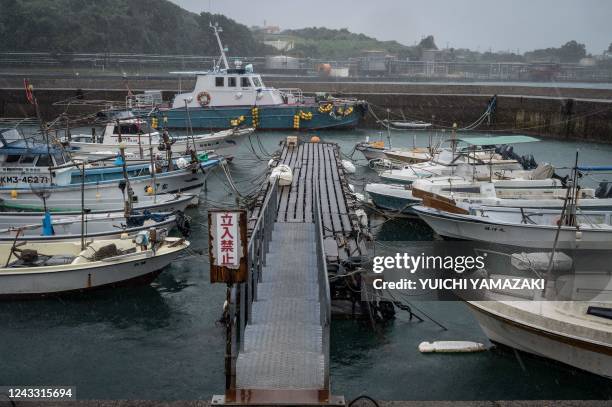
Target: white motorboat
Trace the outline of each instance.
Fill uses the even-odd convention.
[[[432,124],[427,122],[415,120],[410,121],[408,120],[382,120],[386,125],[394,129],[426,129],[432,126]]]
[[[539,213],[519,209],[505,210],[501,208],[467,210],[457,206],[454,201],[443,201],[441,207],[437,208],[419,205],[412,207],[416,214],[432,228],[438,235],[448,238],[486,242],[495,244],[542,249],[552,249],[556,239],[558,249],[612,250],[612,211],[597,212],[579,213],[572,216],[572,223],[568,225],[564,222],[560,227],[561,211],[543,211]],[[424,200],[425,205],[432,205],[432,201]],[[569,214],[562,219],[569,219]]]
[[[149,195],[138,199],[132,203],[132,210],[136,211],[147,210],[151,212],[166,212],[183,211],[190,206],[197,203],[199,191],[195,190],[188,194],[183,193],[171,194]],[[89,214],[104,214],[110,211],[116,211],[124,209],[125,202],[122,200],[102,200],[101,196],[93,200],[86,200],[83,202],[79,199],[75,199],[63,202],[60,210],[52,212],[54,215],[61,216],[80,214],[83,206]],[[44,215],[40,212],[28,212],[2,211],[2,215],[14,218],[18,222],[22,222],[28,224],[32,224],[38,221]],[[11,207],[4,202],[0,199],[0,205],[7,207]],[[41,207],[40,202],[34,206]]]
[[[418,147],[412,147],[414,148],[401,149],[395,148],[389,149],[383,152],[385,156],[388,160],[404,163],[415,164],[430,161],[432,158],[431,152],[428,148]]]
[[[122,120],[119,125],[115,122],[111,122],[106,125],[99,142],[89,135],[73,135],[69,144],[71,153],[79,155],[107,156],[119,153],[119,138],[121,134],[122,144],[125,148],[126,158],[132,157],[142,159],[150,155],[150,148],[152,148],[155,155],[163,155],[166,148],[163,137],[159,132],[151,128],[144,119],[133,118],[126,120]],[[253,133],[255,128],[247,128],[237,127],[213,133],[189,136],[171,137],[169,139],[173,153],[180,155],[188,154],[188,150],[194,150],[198,153],[209,152],[214,152],[231,160],[234,156],[238,147],[237,137]]]
[[[552,171],[533,170],[533,171],[518,170],[503,172],[504,175],[489,182],[467,179],[467,174],[463,177],[457,176],[422,178],[411,184],[391,184],[371,183],[366,185],[365,189],[375,205],[381,209],[408,213],[412,213],[411,207],[421,203],[423,193],[435,194],[461,202],[495,206],[522,207],[562,208],[565,193],[560,180],[547,178]],[[590,204],[595,204],[600,210],[604,201],[592,199],[594,191],[590,189],[581,190],[583,199]],[[612,206],[612,199],[604,203]],[[512,176],[525,178],[506,178]],[[468,167],[465,172],[470,172]]]
[[[118,238],[125,234],[130,235],[153,228],[165,228],[170,230],[177,226],[177,215],[181,224],[186,225],[184,215],[180,213],[165,212],[159,213],[135,213],[126,218],[124,212],[116,212],[76,215],[66,215],[60,216],[48,213],[35,216],[28,216],[7,214],[0,212],[0,242],[27,241],[58,241],[104,239]],[[32,223],[35,219],[37,223]]]
[[[526,352],[558,361],[612,379],[612,294],[612,280],[608,271],[576,272],[571,258],[561,253],[556,253],[550,277],[547,281],[545,291],[520,290],[520,296],[507,290],[484,290],[478,293],[479,300],[468,300],[467,304],[483,330],[490,340]],[[505,256],[510,258],[515,271],[525,278],[548,275],[551,253],[517,253]],[[494,280],[515,279],[516,274],[513,270],[510,275],[500,275],[491,270],[484,270],[489,278]]]
[[[83,249],[80,242],[30,242],[17,247],[11,244],[0,244],[0,258],[4,266],[0,271],[0,298],[30,297],[56,295],[74,292],[86,291],[100,288],[151,282],[163,269],[183,253],[189,246],[189,242],[181,238],[163,237],[160,230],[147,234],[139,234],[125,239],[97,240],[89,243]]]
[[[355,147],[355,150],[360,151],[368,161],[386,159],[385,151],[389,149],[385,145],[384,141],[367,141],[358,143]]]
[[[540,301],[515,301],[468,301],[471,310],[483,330],[490,340],[533,354],[552,359],[612,379],[612,303]],[[593,315],[589,310],[600,310],[603,314]]]
[[[418,179],[441,176],[459,175],[461,166],[469,166],[471,174],[470,178],[487,179],[513,176],[504,173],[536,168],[534,157],[519,157],[510,148],[506,147],[509,143],[525,143],[539,141],[535,138],[524,136],[499,136],[497,137],[464,137],[448,140],[451,144],[455,144],[456,148],[432,148],[433,153],[428,160],[407,165],[400,168],[392,168],[379,173],[381,179],[394,183],[410,184]],[[394,152],[384,152],[391,158]],[[500,143],[503,147],[494,147]]]
[[[5,207],[34,210],[70,211],[75,209],[75,203],[84,202],[89,210],[121,210],[129,194],[127,188],[128,181],[131,189],[132,203],[136,204],[147,196],[165,193],[188,192],[197,196],[211,170],[219,164],[219,160],[210,159],[202,162],[192,163],[184,159],[177,159],[172,169],[160,172],[151,173],[151,165],[147,163],[126,166],[127,181],[122,165],[106,167],[78,169],[74,163],[68,162],[56,167],[61,150],[51,147],[45,147],[23,141],[17,146],[13,143],[5,144],[0,150],[0,172],[7,175],[0,176],[0,198]]]

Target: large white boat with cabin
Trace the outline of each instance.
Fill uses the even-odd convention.
[[[223,129],[244,125],[260,129],[283,130],[295,129],[300,130],[354,128],[367,110],[366,102],[353,99],[327,97],[321,98],[305,96],[300,89],[279,89],[266,86],[261,76],[254,72],[253,66],[237,59],[231,68],[226,53],[226,48],[222,45],[219,33],[223,31],[218,26],[211,26],[220,48],[221,55],[211,71],[191,72],[177,72],[177,74],[196,76],[196,82],[193,91],[176,94],[169,105],[164,104],[156,106],[152,111],[150,107],[140,108],[136,105],[133,110],[137,115],[152,118],[167,128],[182,128]]]
[[[102,135],[98,138],[93,135],[80,134],[72,135],[68,141],[70,152],[76,155],[107,156],[119,153],[120,140],[124,148],[126,159],[142,159],[150,156],[151,150],[155,156],[164,154],[166,147],[166,142],[162,134],[157,130],[152,128],[144,119],[131,118],[107,123],[104,128]],[[175,155],[188,155],[191,149],[198,153],[214,153],[230,160],[234,157],[238,148],[238,137],[253,133],[254,129],[246,127],[236,127],[213,133],[176,137],[167,136],[167,142]]]

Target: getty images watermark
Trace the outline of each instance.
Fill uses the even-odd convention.
[[[486,266],[487,253],[473,256],[429,255],[423,253],[416,255],[405,253],[398,253],[390,256],[377,256],[373,258],[372,271],[380,276],[372,280],[372,285],[375,290],[527,290],[544,290],[545,282],[544,278],[526,278],[522,277],[508,278],[484,278],[482,273]],[[413,278],[415,274],[422,271],[430,271],[435,272],[436,276]],[[467,271],[476,271],[481,273],[466,279],[462,274]],[[456,275],[444,278],[437,276],[455,272]],[[400,278],[396,278],[399,272]],[[401,277],[402,273],[406,277]]]

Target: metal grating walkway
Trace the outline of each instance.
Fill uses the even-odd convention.
[[[325,385],[325,362],[323,328],[321,317],[320,291],[317,264],[316,229],[314,223],[289,223],[275,222],[265,264],[262,269],[260,282],[257,284],[255,300],[252,304],[251,317],[244,331],[243,349],[238,353],[236,364],[236,388],[241,389],[282,390],[316,390],[323,389]]]

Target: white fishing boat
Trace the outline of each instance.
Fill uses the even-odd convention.
[[[0,242],[27,241],[58,241],[103,239],[118,238],[125,234],[131,235],[154,228],[163,228],[170,230],[177,226],[184,231],[188,230],[188,222],[182,213],[163,212],[159,213],[135,213],[126,218],[125,212],[114,212],[76,215],[38,214],[34,216],[24,216],[20,214],[13,215],[0,212]]]
[[[156,172],[152,173],[150,163],[123,166],[119,165],[108,167],[82,169],[77,167],[82,165],[67,161],[62,149],[29,141],[25,139],[9,142],[2,136],[6,133],[0,132],[0,140],[3,144],[0,151],[0,198],[5,207],[34,210],[71,211],[85,202],[89,210],[121,210],[127,198],[131,195],[132,204],[136,205],[147,196],[166,193],[188,192],[197,196],[211,170],[221,161],[212,159],[200,162],[193,162],[183,159],[175,160],[171,169],[160,172],[162,168],[155,165]]]
[[[110,122],[106,125],[102,135],[99,140],[94,140],[92,135],[73,135],[69,144],[71,154],[82,155],[105,156],[117,154],[119,150],[119,137],[121,137],[122,144],[125,148],[126,158],[133,157],[141,159],[150,156],[150,148],[152,148],[155,155],[163,155],[166,148],[163,135],[149,126],[144,119],[133,118],[116,122]],[[177,155],[186,155],[190,150],[194,150],[198,153],[214,152],[231,160],[234,156],[238,147],[238,137],[253,133],[254,128],[237,127],[213,133],[176,137],[169,137],[168,141],[173,152]]]
[[[151,195],[140,198],[132,203],[132,210],[136,211],[165,212],[183,211],[190,206],[197,203],[199,190],[188,194],[184,193]],[[94,200],[85,200],[75,199],[63,202],[61,205],[61,210],[53,211],[53,215],[62,216],[80,214],[83,207],[89,214],[104,214],[110,211],[119,211],[124,209],[125,201],[117,200],[102,200],[101,197]],[[40,219],[43,213],[35,211],[30,212],[16,211],[1,211],[1,215],[16,218],[19,222],[22,218],[24,223],[31,224]],[[0,200],[0,205],[6,208],[12,207],[2,200]],[[40,202],[33,206],[40,207]]]
[[[594,302],[524,301],[510,300],[512,301],[468,301],[471,310],[484,332],[491,340],[517,349],[561,362],[612,379],[612,302]],[[593,310],[599,313],[593,315]]]
[[[402,163],[418,163],[431,160],[431,148],[414,147],[412,148],[393,148],[391,144],[391,137],[389,133],[387,136],[387,145],[382,139],[382,132],[380,132],[378,141],[370,141],[368,135],[365,141],[355,145],[355,150],[360,151],[368,161],[390,161],[388,165],[394,167]]]
[[[516,253],[508,256],[517,271],[526,278],[550,275],[546,283],[546,291],[520,290],[520,297],[508,291],[484,290],[479,293],[481,300],[468,300],[467,304],[483,330],[490,340],[526,352],[561,362],[612,379],[612,294],[612,282],[608,271],[572,272],[572,258],[561,253],[556,254],[549,274],[550,253]],[[487,277],[495,280],[515,278],[517,275],[499,275],[490,270],[485,270]]]
[[[421,203],[423,193],[436,194],[460,202],[475,203],[494,206],[558,208],[562,208],[565,195],[561,180],[548,178],[552,173],[552,167],[542,168],[529,171],[523,170],[498,172],[497,177],[490,181],[480,181],[481,177],[469,178],[476,173],[467,166],[464,171],[459,168],[458,173],[465,176],[456,176],[421,178],[410,184],[390,184],[372,183],[366,184],[365,189],[375,205],[381,209],[407,213],[412,213],[412,207]],[[594,190],[586,189],[581,192],[584,198],[593,198]],[[596,203],[601,204],[602,200]]]
[[[422,162],[405,165],[399,168],[393,168],[380,172],[379,175],[383,180],[394,183],[410,184],[418,179],[441,176],[457,175],[458,167],[468,165],[476,177],[483,179],[499,176],[504,176],[504,172],[536,168],[535,161],[532,156],[520,157],[507,147],[508,144],[525,143],[538,141],[538,139],[526,136],[498,136],[494,137],[464,137],[452,139],[446,141],[457,144],[455,148],[431,148],[434,152],[429,160]]]
[[[168,265],[182,254],[189,246],[189,242],[181,238],[164,237],[162,231],[155,230],[149,233],[123,239],[97,240],[90,242],[83,248],[80,242],[31,242],[18,246],[10,244],[0,244],[0,260],[4,266],[0,270],[0,298],[31,297],[46,296],[140,283],[148,284]]]
[[[521,210],[504,210],[500,208],[493,210],[479,208],[472,210],[467,210],[456,205],[454,201],[443,201],[440,208],[424,206],[414,206],[412,210],[440,236],[455,239],[486,242],[494,244],[542,249],[552,249],[556,241],[558,249],[612,250],[612,211],[578,213],[571,216],[572,224],[559,224],[562,220],[561,211],[544,211],[537,213]],[[425,206],[433,203],[425,200]]]
[[[386,126],[388,126],[394,129],[426,129],[432,126],[432,124],[427,122],[416,120],[383,120]]]
[[[379,141],[371,141],[367,140],[359,143],[355,146],[355,150],[360,151],[368,161],[386,159],[385,152],[389,148],[385,147],[385,142],[381,140]]]
[[[395,148],[384,151],[385,157],[390,160],[399,162],[404,163],[414,164],[426,162],[432,159],[431,151],[427,148],[421,147],[412,147],[414,148],[402,149]]]

